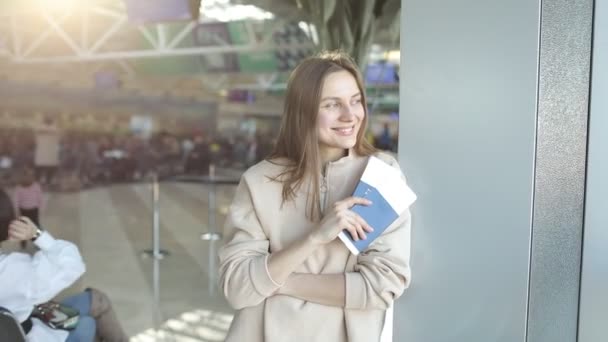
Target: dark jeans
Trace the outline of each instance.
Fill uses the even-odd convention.
[[[95,319],[90,316],[91,312],[91,294],[89,291],[85,291],[67,298],[62,301],[62,304],[67,305],[79,311],[80,315],[76,328],[70,331],[66,342],[90,342],[94,341],[96,330],[96,324]]]

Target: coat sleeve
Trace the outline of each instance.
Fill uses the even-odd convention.
[[[33,305],[42,303],[51,299],[61,291],[74,283],[85,271],[85,265],[77,248],[73,243],[53,238],[46,230],[34,243],[41,249],[33,256],[31,264],[32,272],[26,287],[26,297]]]
[[[354,272],[345,273],[346,285],[346,299],[345,308],[350,309],[387,309],[405,290],[411,282],[410,255],[411,214],[408,208],[391,226],[362,253],[357,256]],[[400,168],[395,158],[385,156],[385,161],[394,167]]]
[[[230,208],[224,230],[224,243],[219,252],[219,282],[225,296],[232,307],[237,310],[244,308],[258,305],[275,292],[281,285],[276,283],[270,276],[267,265],[267,259],[269,255],[269,241],[258,219],[247,181],[244,176],[237,188],[234,200]]]
[[[411,282],[411,272],[409,264],[411,217],[408,209],[392,227],[371,244],[367,250],[357,256],[354,272],[346,272],[346,308],[363,310],[368,309],[386,309],[401,295]]]

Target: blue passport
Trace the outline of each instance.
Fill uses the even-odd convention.
[[[340,233],[339,237],[349,250],[356,255],[368,248],[373,241],[383,234],[386,229],[405,212],[408,207],[416,200],[416,196],[412,190],[407,186],[405,179],[399,170],[376,157],[372,156],[369,160],[365,170],[353,193],[353,196],[365,198],[370,200],[372,204],[368,206],[360,205],[355,205],[351,209],[362,217],[374,230],[373,232],[366,232],[366,239],[357,241],[353,240],[349,232],[345,230]]]

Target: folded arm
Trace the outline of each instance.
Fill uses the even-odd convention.
[[[290,274],[315,251],[319,244],[310,239],[303,239],[295,242],[283,250],[269,254],[269,242],[257,216],[247,181],[243,179],[239,185],[227,219],[224,233],[225,237],[225,243],[219,251],[220,263],[220,283],[226,298],[233,308],[238,309],[257,305],[267,298],[276,293]]]
[[[284,285],[276,293],[280,295],[286,295],[306,301],[328,306],[341,307],[345,306],[346,291],[345,290],[345,274],[319,274],[293,273],[287,280]]]
[[[409,267],[410,225],[409,210],[363,253],[358,256],[354,271],[340,274],[309,274],[295,273],[290,275],[284,286],[277,291],[277,295],[285,295],[323,305],[363,310],[368,309],[387,309],[394,300],[398,298],[409,285],[411,276]]]

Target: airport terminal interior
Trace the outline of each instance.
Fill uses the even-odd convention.
[[[88,268],[81,279],[60,294],[61,298],[93,286],[106,292],[132,342],[163,341],[188,342],[223,341],[234,313],[217,287],[217,249],[221,241],[222,225],[242,171],[264,158],[272,149],[279,125],[287,76],[300,60],[326,49],[343,49],[353,56],[361,68],[365,82],[370,122],[366,137],[378,148],[396,153],[398,136],[400,0],[349,1],[333,0],[5,0],[0,2],[0,183],[9,194],[30,175],[42,186],[44,199],[40,211],[40,225],[56,237],[76,243]],[[22,248],[5,241],[3,249]]]

